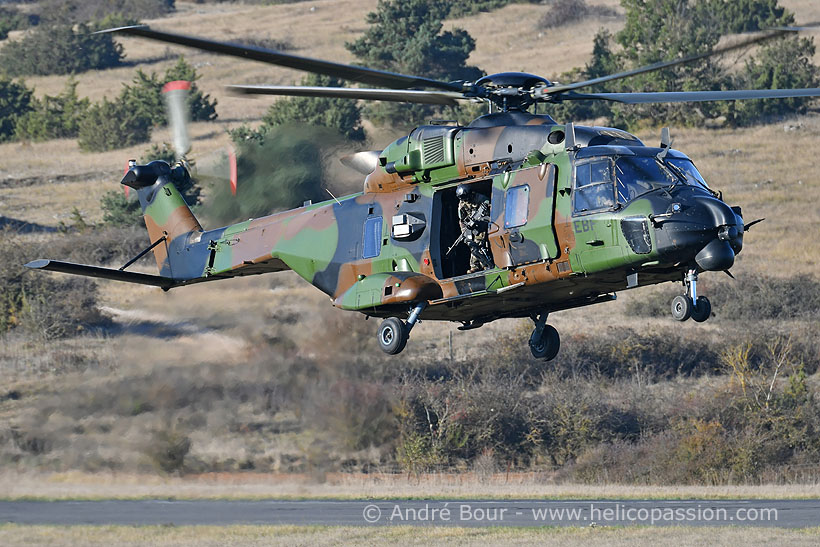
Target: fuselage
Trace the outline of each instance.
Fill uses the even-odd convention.
[[[379,164],[366,179],[361,193],[206,232],[194,231],[171,242],[168,255],[186,256],[184,272],[170,259],[162,275],[230,277],[291,269],[329,296],[335,306],[376,316],[395,316],[419,301],[427,301],[422,318],[486,322],[497,318],[529,316],[536,310],[559,310],[612,299],[617,290],[680,279],[685,269],[727,270],[742,247],[743,222],[738,208],[730,208],[709,189],[689,159],[676,150],[648,147],[632,135],[618,129],[559,125],[547,116],[507,113],[482,117],[468,127],[439,125],[421,127],[387,147],[379,157]],[[492,207],[489,241],[495,268],[467,276],[469,249],[463,244],[448,250],[459,235],[455,187],[463,182],[490,198]]]

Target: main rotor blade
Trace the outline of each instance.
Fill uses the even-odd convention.
[[[225,87],[230,91],[241,94],[279,95],[311,97],[329,97],[359,99],[443,105],[456,105],[458,100],[470,100],[461,93],[441,91],[349,88],[335,87],[289,86],[255,85],[230,85]]]
[[[413,76],[298,56],[264,48],[225,42],[220,42],[150,29],[147,25],[136,25],[103,30],[96,33],[122,33],[180,45],[192,47],[204,50],[267,63],[367,84],[400,89],[418,87],[429,87],[451,91],[461,91],[462,85],[458,83],[451,83]]]
[[[658,62],[629,70],[584,81],[563,85],[557,85],[541,89],[540,96],[551,95],[629,77],[700,60],[715,55],[719,55],[733,50],[742,48],[792,33],[796,33],[799,29],[784,28],[766,31],[764,35],[759,35],[739,41],[733,44],[729,44],[715,48],[708,52],[690,55],[682,58]]]
[[[805,97],[820,97],[820,88],[804,88],[800,89],[741,90],[678,92],[646,92],[624,93],[594,93],[590,94],[570,93],[562,95],[562,100],[604,100],[628,104],[693,102],[762,99]]]

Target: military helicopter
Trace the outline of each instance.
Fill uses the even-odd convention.
[[[291,270],[329,296],[333,306],[383,319],[377,331],[378,344],[388,355],[401,353],[419,320],[460,322],[459,330],[470,330],[500,318],[531,318],[535,325],[528,344],[534,357],[551,361],[561,345],[558,331],[546,322],[550,313],[615,300],[617,291],[669,281],[681,281],[685,290],[670,303],[673,318],[705,322],[712,312],[708,298],[697,293],[698,274],[707,271],[729,271],[753,222],[745,224],[740,207],[728,205],[706,182],[688,156],[672,148],[669,130],[663,129],[659,146],[650,146],[621,129],[558,123],[546,114],[528,113],[528,107],[569,100],[602,100],[633,104],[820,96],[820,89],[802,89],[613,93],[579,93],[582,88],[701,59],[801,30],[796,27],[777,28],[706,53],[662,62],[611,75],[563,85],[532,74],[507,72],[485,76],[474,82],[448,82],[308,58],[260,48],[168,33],[140,25],[107,30],[312,72],[379,88],[347,88],[247,85],[228,86],[239,93],[363,99],[451,105],[463,100],[487,102],[490,111],[465,126],[441,122],[420,126],[380,151],[358,152],[343,161],[365,175],[363,192],[211,230],[203,229],[176,188],[189,177],[184,160],[173,167],[162,161],[130,166],[121,183],[138,193],[151,244],[120,270],[41,259],[26,265],[31,268],[172,288],[227,278]],[[452,245],[460,235],[457,188],[490,200],[487,236],[490,262],[483,271],[467,273],[471,253],[467,245]],[[125,269],[150,250],[154,252],[160,275],[131,272]],[[186,142],[179,140],[177,153],[184,158]]]

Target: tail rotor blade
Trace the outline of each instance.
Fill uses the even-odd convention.
[[[180,81],[167,82],[162,90],[166,104],[168,121],[172,132],[173,147],[178,161],[183,161],[190,150],[190,138],[188,132],[188,126],[190,115],[186,102],[187,97],[191,87],[190,81]]]
[[[237,164],[236,155],[233,148],[229,148],[228,153],[228,159],[230,171],[229,181],[231,189],[232,195],[236,196],[237,190],[237,180],[238,176],[237,171]]]

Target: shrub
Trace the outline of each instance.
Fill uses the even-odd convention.
[[[77,80],[69,79],[62,94],[53,97],[46,95],[42,100],[33,98],[33,110],[18,119],[15,128],[15,134],[18,139],[28,139],[39,141],[56,138],[63,138],[76,137],[79,131],[80,122],[87,113],[90,103],[88,99],[81,99],[76,95]]]
[[[211,187],[202,208],[205,214],[213,221],[224,223],[250,218],[258,218],[277,210],[299,207],[306,200],[320,201],[326,197],[322,190],[324,147],[331,145],[341,139],[333,131],[325,128],[286,126],[271,127],[265,126],[256,131],[243,126],[231,132],[231,136],[237,148],[238,186],[237,196],[232,196],[227,184],[221,183]]]
[[[363,141],[365,136],[361,123],[361,112],[355,100],[336,98],[295,97],[287,99],[280,99],[271,106],[263,119],[263,123],[269,126],[298,125],[306,125],[324,127],[335,130],[347,138],[356,141]],[[344,87],[341,81],[330,77],[318,75],[309,75],[299,83],[304,86],[335,87]]]
[[[186,62],[184,58],[180,57],[176,64],[167,70],[165,74],[161,79],[155,72],[148,74],[138,69],[131,85],[125,85],[118,100],[128,109],[138,116],[148,118],[154,126],[167,125],[166,109],[164,100],[162,96],[162,86],[171,81],[184,80],[192,83],[188,96],[187,103],[190,108],[191,121],[210,121],[216,119],[217,115],[215,109],[217,102],[201,92],[195,83],[200,77],[194,68]]]
[[[758,54],[747,62],[743,71],[736,84],[739,88],[764,89],[811,88],[820,86],[820,70],[812,61],[815,51],[813,41],[806,38],[791,38],[764,46]],[[766,99],[764,100],[740,101],[735,103],[731,112],[734,122],[740,125],[748,125],[762,119],[791,114],[800,114],[805,112],[813,98]]]
[[[31,111],[32,107],[32,90],[28,89],[23,82],[17,83],[1,75],[0,76],[0,142],[9,140],[14,134],[17,121]]]
[[[120,65],[123,55],[123,48],[115,42],[110,34],[92,35],[93,28],[81,23],[76,29],[63,23],[51,26],[40,25],[21,39],[6,44],[0,51],[0,65],[8,75],[40,75],[81,73],[85,71],[102,69]]]
[[[741,276],[734,280],[716,280],[708,278],[701,282],[700,292],[709,296],[716,317],[729,320],[790,319],[804,318],[809,319],[817,316],[820,309],[820,285],[814,277],[809,275],[800,275],[788,278],[779,278],[763,275]],[[637,295],[627,304],[627,312],[634,315],[654,317],[662,317],[669,314],[669,304],[674,295],[679,294],[681,290],[679,285],[666,285],[661,289],[646,292],[646,296]]]
[[[80,124],[78,134],[78,144],[82,150],[90,152],[98,152],[121,148],[148,141],[151,133],[151,119],[133,111],[120,101],[111,102],[104,98],[102,102],[90,107],[87,114]]]
[[[722,35],[792,24],[794,19],[791,13],[777,5],[777,0],[743,0],[739,2],[724,0],[623,0],[622,5],[626,11],[626,25],[612,37],[604,30],[596,35],[593,57],[583,69],[576,69],[561,76],[560,81],[586,80],[671,58],[711,51]],[[782,39],[760,48],[758,55],[748,62],[744,72],[736,77],[714,57],[599,85],[589,89],[593,92],[671,91],[710,90],[749,87],[759,89],[816,86],[817,70],[811,63],[814,53],[812,41],[804,39]],[[623,105],[581,101],[567,102],[558,106],[553,113],[564,119],[588,119],[603,116],[611,118],[614,123],[630,127],[675,123],[698,126],[706,119],[747,125],[774,115],[803,111],[808,103],[807,98],[778,100],[699,103],[695,110],[684,104]],[[579,8],[579,3],[565,2],[570,14]],[[620,49],[612,46],[613,37]]]
[[[128,260],[149,244],[148,238],[144,228],[117,228],[94,226],[82,232],[82,237],[78,237],[73,229],[47,242],[49,255],[80,263],[95,264],[111,264],[118,265]],[[152,261],[152,258],[146,257],[145,261]]]
[[[289,39],[274,38],[269,36],[267,37],[247,37],[235,39],[232,42],[249,46],[280,51],[285,51],[295,49],[295,47]]]
[[[168,143],[163,142],[162,144],[154,143],[142,154],[138,160],[140,164],[146,164],[152,161],[161,160],[173,165],[176,160],[176,153]]]
[[[25,15],[13,7],[6,7],[0,6],[0,40],[5,39],[10,31],[24,29],[31,25],[36,25],[38,20],[36,16]]]
[[[306,418],[311,423],[330,431],[344,448],[350,450],[358,450],[381,446],[392,441],[396,434],[396,425],[392,410],[392,389],[378,382],[347,379],[340,379],[328,384],[324,382],[317,383],[309,392],[307,399],[314,401]],[[318,389],[321,393],[313,391]]]
[[[191,447],[191,441],[189,437],[177,431],[169,429],[165,429],[156,431],[150,444],[146,451],[148,456],[157,468],[166,473],[171,473],[182,470],[187,455]]]
[[[554,0],[548,4],[548,11],[546,11],[539,21],[539,27],[545,29],[550,29],[572,23],[585,18],[590,14],[591,10],[588,4],[583,0]],[[596,7],[596,10],[600,9]]]
[[[136,192],[129,192],[129,197],[121,190],[110,190],[102,194],[100,201],[100,205],[103,212],[103,223],[110,226],[122,227],[143,225],[143,214],[139,201],[136,196]]]
[[[24,267],[27,262],[43,256],[45,247],[24,242],[16,238],[11,230],[7,229],[0,236],[0,276],[3,280],[0,290],[0,333],[19,327],[33,337],[45,339],[59,338],[77,333],[87,327],[103,323],[104,318],[96,306],[97,298],[97,287],[91,279],[46,274],[31,271]]]
[[[346,48],[365,66],[407,74],[414,74],[446,81],[458,80],[473,81],[479,78],[482,73],[478,68],[465,64],[475,45],[475,40],[464,29],[443,30],[443,19],[447,17],[451,4],[442,0],[390,0],[379,3],[375,12],[369,13],[367,17],[368,29],[359,39],[346,44]],[[411,105],[385,102],[368,105],[366,117],[379,124],[388,123],[404,126],[414,125],[432,117],[441,117],[441,113],[448,110],[424,105]],[[396,21],[403,22],[397,26]]]
[[[127,16],[136,20],[157,18],[175,10],[175,0],[93,0],[89,1],[77,0],[41,0],[42,12],[44,17],[51,21],[69,20],[75,22],[85,22],[113,17],[120,17]],[[107,28],[120,25],[101,25],[100,28]]]

